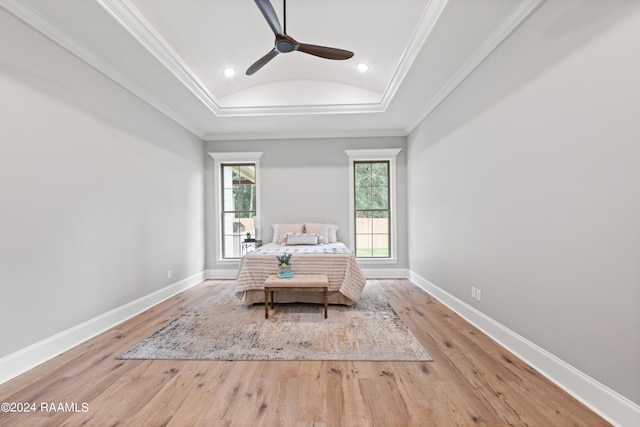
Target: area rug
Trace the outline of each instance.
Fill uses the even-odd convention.
[[[364,291],[359,301],[352,306],[330,305],[328,318],[324,319],[323,306],[312,304],[275,304],[275,310],[270,310],[269,318],[265,320],[264,305],[245,306],[233,295],[209,297],[122,355],[121,359],[235,360],[307,360],[430,361],[431,357],[420,344],[383,295]]]

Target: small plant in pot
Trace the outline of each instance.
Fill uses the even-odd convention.
[[[278,274],[280,278],[292,277],[293,275],[291,268],[291,254],[285,254],[277,257],[278,263]]]

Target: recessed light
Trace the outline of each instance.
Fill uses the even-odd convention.
[[[223,74],[228,77],[235,75],[236,71],[234,68],[230,67],[224,69]]]
[[[368,65],[363,63],[359,63],[358,65],[357,63],[357,69],[361,72],[365,72],[369,69]]]

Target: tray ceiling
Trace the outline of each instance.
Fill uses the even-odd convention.
[[[404,0],[400,2],[377,0],[324,1],[292,0],[287,1],[286,32],[300,42],[340,48],[355,52],[354,57],[343,61],[328,60],[298,52],[280,54],[252,76],[245,75],[246,68],[273,48],[274,35],[254,2],[249,0],[14,0],[0,0],[2,7],[205,140],[351,136],[405,135],[425,117],[505,39],[543,0]],[[272,0],[273,7],[283,24],[283,0]],[[357,65],[363,63],[370,68],[365,72],[359,71]],[[229,67],[237,72],[229,77],[223,71]]]

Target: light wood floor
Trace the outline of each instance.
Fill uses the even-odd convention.
[[[227,291],[232,281],[207,281],[180,294],[28,372],[0,386],[0,402],[27,402],[37,404],[37,413],[0,413],[1,426],[263,426],[453,426],[458,425],[525,426],[601,426],[607,423],[408,280],[373,280],[366,285],[381,288],[399,314],[433,358],[432,362],[161,361],[117,360],[117,356],[176,317],[206,294]],[[57,405],[67,403],[74,412],[40,412],[42,402]]]

